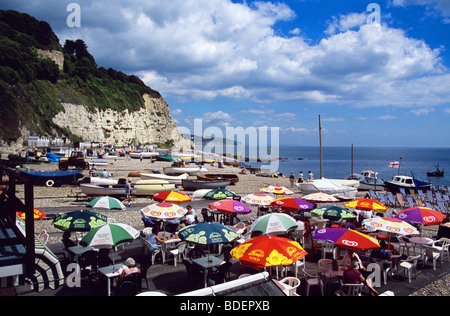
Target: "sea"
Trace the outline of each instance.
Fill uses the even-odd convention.
[[[419,180],[431,182],[434,186],[450,186],[450,148],[395,148],[359,147],[353,146],[353,160],[352,157],[352,147],[322,147],[322,165],[323,177],[331,179],[342,179],[350,175],[353,167],[353,173],[359,173],[364,170],[372,170],[379,173],[378,178],[385,180],[390,180],[398,174],[412,176]],[[320,177],[320,147],[286,146],[278,146],[278,164],[274,162],[246,162],[253,167],[272,165],[271,171],[281,173],[285,176],[289,176],[292,171],[297,179],[301,170],[307,179],[309,170],[313,173],[316,179]],[[444,177],[427,177],[427,171],[435,171],[438,164],[440,169],[445,171]],[[399,168],[393,168],[388,165],[393,162],[399,162]],[[274,149],[268,149],[273,153]]]

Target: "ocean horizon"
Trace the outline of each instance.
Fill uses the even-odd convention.
[[[361,147],[353,146],[353,173],[359,173],[364,170],[372,170],[379,173],[378,178],[385,180],[391,180],[396,174],[412,176],[412,172],[415,178],[424,181],[428,181],[437,186],[443,185],[450,186],[450,148],[401,147]],[[301,170],[307,178],[309,171],[312,171],[316,179],[320,177],[320,146],[313,146],[281,145],[274,149],[268,146],[267,156],[280,159],[276,161],[264,162],[247,162],[250,166],[257,167],[264,165],[272,165],[271,172],[279,172],[288,177],[293,171],[297,179]],[[323,177],[333,179],[342,179],[350,175],[352,171],[352,147],[322,146]],[[435,170],[438,164],[440,169],[446,171],[444,177],[428,177],[426,172]],[[388,165],[392,162],[400,162],[400,168],[392,168]],[[250,150],[247,145],[245,154],[239,153],[247,158]],[[259,152],[259,148],[253,148],[253,152]]]

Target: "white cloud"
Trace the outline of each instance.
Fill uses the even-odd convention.
[[[432,112],[434,112],[434,108],[420,108],[418,109],[412,109],[411,112],[412,113],[417,116],[427,115]]]
[[[405,7],[411,5],[420,5],[428,7],[430,9],[435,10],[440,13],[443,17],[450,17],[450,2],[447,0],[392,0],[392,4],[395,6],[400,6]]]

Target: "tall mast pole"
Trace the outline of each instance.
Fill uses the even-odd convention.
[[[323,177],[322,158],[322,142],[321,129],[322,131],[321,123],[321,119],[319,114],[319,135],[320,151],[320,179],[324,178]]]

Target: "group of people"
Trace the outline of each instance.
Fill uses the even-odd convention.
[[[295,181],[295,176],[294,172],[291,172],[289,179],[290,178],[291,187],[294,187]],[[302,171],[300,171],[298,179],[298,183],[302,183],[306,180],[304,180],[304,175]],[[311,172],[313,171],[308,171],[308,181],[310,181],[314,180],[314,174]]]

